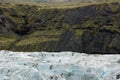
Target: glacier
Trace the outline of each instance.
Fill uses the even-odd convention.
[[[14,52],[5,50],[1,50],[0,53],[0,80],[120,80],[120,55],[118,54],[105,55],[95,54],[89,54],[73,52]]]

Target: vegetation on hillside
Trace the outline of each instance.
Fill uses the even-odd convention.
[[[120,5],[119,1],[114,3],[93,4],[92,5],[81,7],[77,6],[76,8],[51,8],[53,9],[47,8],[45,9],[41,6],[31,5],[27,5],[17,4],[19,5],[11,4],[5,4],[1,3],[0,6],[0,45],[0,49],[16,50],[23,51],[60,51],[57,49],[62,49],[57,47],[60,45],[63,46],[62,50],[67,50],[80,51],[81,46],[82,45],[82,53],[83,52],[92,52],[88,50],[92,50],[93,47],[93,51],[94,53],[94,48],[98,50],[103,48],[103,51],[108,51],[113,52],[111,51],[115,50],[119,52],[119,45],[118,45],[113,41],[112,40],[118,41],[119,39],[115,35],[119,36],[120,32],[120,22],[119,24],[120,18]],[[107,41],[108,40],[110,36],[110,42],[109,40],[107,45],[107,43],[99,42],[95,41],[97,37],[100,38],[101,34],[103,35],[101,36],[107,36],[108,38],[104,37]],[[113,33],[113,35],[109,35],[109,34]],[[83,44],[86,46],[83,46],[82,44]],[[104,46],[105,48],[102,47]]]

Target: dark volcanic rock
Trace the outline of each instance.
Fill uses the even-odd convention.
[[[67,48],[70,42],[73,35],[73,32],[69,31],[66,31],[66,32],[62,34],[59,41],[58,42],[56,50],[59,51],[64,50],[62,51],[69,49]],[[69,47],[70,47],[70,46],[69,45]]]

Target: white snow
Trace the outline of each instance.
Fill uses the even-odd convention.
[[[119,54],[113,55],[98,55],[96,54],[90,55],[82,53],[68,52],[51,53],[47,52],[28,52],[30,53],[24,52],[14,52],[2,50],[1,52],[0,50],[0,80],[120,80],[120,56]]]

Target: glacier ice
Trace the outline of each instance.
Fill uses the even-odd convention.
[[[15,52],[3,50],[1,51],[0,52],[0,80],[120,80],[120,56],[119,54],[113,55],[103,55],[93,54],[91,55],[82,53],[70,52],[63,52],[55,53],[45,52]]]

